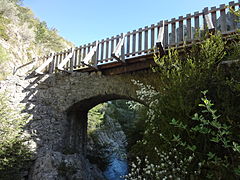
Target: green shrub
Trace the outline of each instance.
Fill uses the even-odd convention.
[[[238,150],[239,146],[239,133],[240,129],[239,122],[240,117],[239,113],[240,109],[239,104],[240,100],[239,91],[239,84],[240,80],[239,73],[239,64],[237,63],[232,68],[223,71],[220,64],[223,60],[227,60],[229,52],[225,51],[235,47],[229,47],[230,45],[223,41],[221,36],[217,34],[209,37],[200,44],[193,45],[192,49],[186,49],[180,56],[176,50],[169,50],[168,54],[162,57],[154,56],[158,67],[153,69],[158,73],[159,86],[153,87],[148,87],[140,84],[141,90],[138,96],[144,100],[150,102],[149,109],[145,116],[145,129],[142,142],[140,141],[132,147],[131,152],[141,159],[141,166],[138,167],[141,179],[147,176],[143,172],[147,165],[153,164],[156,171],[152,174],[148,175],[149,179],[193,178],[198,179],[204,178],[215,179],[236,179],[239,172],[240,158]],[[180,168],[184,173],[187,168],[187,174],[176,174],[172,173],[171,166],[164,165],[166,171],[158,176],[153,174],[162,171],[160,154],[166,154],[169,158],[174,168]],[[201,104],[201,90],[209,89],[208,96],[214,101],[215,107],[222,116],[217,116],[216,112],[212,108],[212,103],[204,97]],[[179,154],[177,160],[172,150],[176,149]],[[191,162],[184,161],[190,157],[192,158]],[[187,163],[179,164],[178,160]],[[146,157],[149,163],[144,162]],[[132,179],[136,175],[130,175]],[[201,107],[205,108],[203,111]]]
[[[8,102],[7,104],[6,94],[0,94],[0,179],[5,180],[16,180],[21,179],[22,172],[28,170],[31,156],[30,150],[28,148],[24,143],[26,142],[26,138],[21,137],[23,132],[22,128],[25,124],[25,118],[18,115],[13,109],[9,107]]]

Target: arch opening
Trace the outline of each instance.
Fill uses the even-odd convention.
[[[113,95],[102,95],[83,100],[74,104],[73,106],[68,109],[67,114],[69,124],[66,141],[66,146],[72,150],[70,151],[77,153],[81,153],[90,160],[93,164],[98,164],[96,156],[100,155],[94,152],[94,148],[98,151],[104,152],[104,147],[106,144],[110,147],[106,147],[105,150],[114,149],[114,148],[119,149],[115,152],[120,152],[125,148],[124,153],[127,158],[127,151],[126,153],[127,143],[127,139],[124,130],[126,130],[128,126],[131,126],[131,122],[135,115],[133,111],[129,109],[130,104],[126,105],[127,102],[137,103],[142,106],[145,104],[139,100],[129,97],[112,94]],[[103,166],[99,168],[106,172],[108,167],[108,175],[111,174],[111,168],[109,171],[109,164],[114,163],[113,166],[116,166],[116,164],[126,173],[120,172],[121,176],[122,175],[126,174],[128,168],[127,165],[127,159],[123,160],[118,158],[115,153],[114,156],[109,156],[105,162],[108,166]],[[127,112],[120,108],[124,112],[121,112],[123,117],[121,117],[126,119],[121,122],[109,116],[109,114],[106,115],[113,106],[117,106],[121,107],[124,104],[128,110]],[[104,122],[98,120],[97,124],[91,124],[91,110],[95,111],[102,111]],[[102,142],[100,146],[96,144],[93,140],[93,134],[98,135]],[[118,143],[114,142],[114,138],[113,139],[106,137],[106,132],[110,131],[112,134],[107,136],[112,136],[119,139]],[[100,156],[100,161],[105,158],[107,153],[101,157]],[[101,128],[105,128],[105,131],[101,131]],[[87,134],[91,131],[91,135]],[[118,144],[115,147],[114,143]],[[99,109],[99,105],[102,106]]]

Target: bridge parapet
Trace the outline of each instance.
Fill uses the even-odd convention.
[[[126,63],[128,59],[148,56],[153,54],[157,43],[160,41],[161,48],[165,50],[172,48],[180,47],[184,45],[189,44],[200,39],[201,32],[207,29],[216,30],[220,31],[223,35],[227,35],[236,32],[240,24],[235,21],[239,18],[229,12],[229,6],[238,11],[240,4],[240,0],[237,2],[231,1],[228,5],[222,4],[218,7],[205,8],[201,11],[194,12],[193,14],[188,14],[185,16],[180,16],[177,18],[173,18],[170,20],[160,21],[159,23],[148,26],[119,35],[97,41],[66,50],[61,52],[57,52],[46,56],[37,58],[37,63],[40,67],[34,72],[39,73],[52,73],[60,71],[65,71],[70,73],[76,70],[80,70],[86,68],[94,69],[96,70],[109,63],[115,63],[117,62]],[[116,56],[116,52],[118,52],[118,56]]]

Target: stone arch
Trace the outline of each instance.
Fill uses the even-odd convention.
[[[87,137],[88,117],[87,118],[88,112],[88,111],[97,105],[108,101],[115,100],[123,99],[126,100],[131,100],[144,104],[141,100],[127,96],[115,94],[104,94],[106,95],[101,95],[90,97],[92,98],[84,99],[74,104],[70,107],[68,108],[67,113],[67,117],[69,125],[67,129],[66,140],[66,146],[72,150],[70,151],[81,153],[86,156]]]

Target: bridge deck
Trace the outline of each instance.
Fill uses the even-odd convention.
[[[189,45],[193,42],[200,39],[202,33],[207,29],[216,31],[217,30],[226,35],[237,31],[240,25],[236,20],[239,19],[235,14],[229,13],[229,7],[232,7],[232,9],[239,10],[240,0],[237,2],[231,1],[227,7],[224,3],[218,7],[204,8],[201,12],[197,12],[169,20],[161,21],[159,23],[148,26],[122,34],[90,43],[77,47],[72,48],[61,52],[52,53],[43,57],[35,58],[39,67],[35,72],[38,73],[55,73],[61,71],[69,72],[78,71],[82,72],[100,70],[108,74],[115,74],[148,68],[150,64],[154,64],[152,56],[155,47],[158,44],[160,48],[165,50],[169,48],[180,48],[184,46]]]

